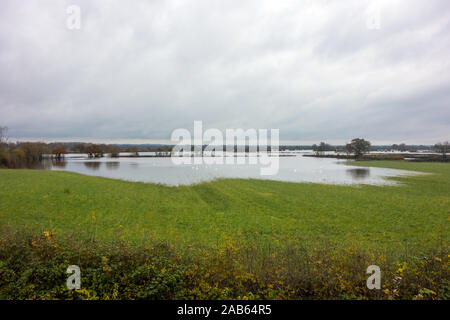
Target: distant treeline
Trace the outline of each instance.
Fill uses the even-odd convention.
[[[69,142],[55,143],[31,142],[22,142],[8,143],[4,141],[0,143],[0,167],[9,168],[27,168],[31,167],[38,162],[46,155],[50,155],[56,159],[62,159],[66,153],[77,153],[86,154],[92,158],[103,157],[106,153],[113,157],[118,157],[120,152],[126,152],[133,153],[137,155],[141,152],[172,152],[173,145],[150,145],[100,144]],[[296,150],[313,150],[319,154],[325,151],[329,151],[346,152],[346,146],[335,146],[324,143],[318,145],[308,146],[280,146],[279,150],[283,151]],[[437,151],[434,146],[414,145],[401,145],[383,146],[370,146],[370,151],[401,151],[416,152],[420,150]],[[245,152],[249,152],[249,146],[245,146]],[[238,150],[236,145],[233,150]],[[194,150],[194,146],[191,146],[191,150]],[[266,150],[271,151],[270,146]],[[206,145],[201,149],[205,150]],[[226,150],[225,145],[222,149]]]
[[[327,157],[348,159],[348,158],[353,157],[360,160],[403,160],[407,157],[419,161],[448,161],[447,155],[450,151],[449,141],[436,143],[434,146],[418,145],[395,144],[388,146],[372,146],[370,142],[360,138],[356,138],[344,146],[333,146],[322,141],[319,145],[313,144],[312,149],[317,157]],[[418,151],[440,153],[441,156],[433,154],[416,154]],[[398,152],[393,154],[388,154],[374,153],[367,155],[370,151],[377,152]],[[338,154],[326,154],[325,151],[333,151]]]
[[[427,151],[432,152],[436,151],[435,146],[431,145],[407,145],[403,143],[402,144],[382,145],[370,145],[370,151],[387,151],[410,152]],[[311,146],[283,146],[282,148],[285,150],[300,150],[327,151],[346,152],[346,145],[332,145],[322,142],[318,145],[315,144]]]
[[[111,157],[118,157],[120,152],[128,152],[135,153],[149,151],[162,152],[171,150],[171,148],[158,146],[148,147],[141,147],[129,145],[112,145],[102,144],[80,143],[54,143],[32,142],[21,142],[9,143],[4,140],[0,141],[0,168],[29,168],[33,167],[42,160],[44,156],[50,156],[56,159],[62,159],[66,153],[79,153],[86,154],[91,158],[95,158],[102,157],[106,154],[110,154]]]
[[[113,157],[118,157],[120,152],[127,152],[132,153],[138,156],[140,152],[158,152],[166,154],[172,152],[174,145],[150,144],[142,144],[138,145],[128,144],[99,144],[76,142],[56,142],[52,143],[36,142],[8,142],[7,135],[8,127],[0,127],[0,167],[13,168],[23,168],[32,167],[35,163],[40,161],[46,155],[50,155],[56,159],[62,159],[66,153],[77,153],[86,154],[91,158],[103,157],[105,153]],[[302,150],[314,150],[317,155],[323,155],[323,151],[332,151],[350,153],[357,155],[361,155],[369,151],[398,151],[403,152],[432,151],[437,152],[442,154],[444,159],[446,159],[446,154],[450,151],[448,142],[438,143],[433,146],[429,145],[407,145],[403,143],[390,145],[372,145],[367,141],[363,139],[355,139],[347,145],[332,145],[322,142],[318,145],[280,145],[279,151]],[[247,145],[244,148],[245,152],[249,152],[253,149]],[[239,148],[235,145],[233,149],[236,153]],[[207,145],[202,145],[202,151],[206,149]],[[222,146],[222,150],[226,150],[227,146]],[[190,150],[194,151],[194,146],[191,146]],[[267,151],[272,151],[269,145]]]

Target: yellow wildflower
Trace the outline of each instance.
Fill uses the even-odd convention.
[[[44,237],[48,238],[46,239],[51,239],[52,237],[52,233],[48,231],[44,231],[43,233]]]

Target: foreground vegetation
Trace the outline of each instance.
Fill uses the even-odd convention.
[[[316,247],[310,250],[300,245],[279,247],[269,255],[258,247],[246,246],[229,238],[223,243],[211,248],[194,247],[176,248],[165,241],[144,245],[131,245],[124,242],[75,241],[71,238],[59,241],[49,232],[38,236],[22,232],[6,232],[1,235],[0,260],[0,298],[5,299],[362,299],[448,299],[448,256],[441,250],[428,251],[428,255],[414,256],[396,256],[381,250],[368,250],[355,245],[344,250],[330,246]],[[366,287],[367,267],[375,263],[382,269],[382,290],[370,290]],[[81,269],[81,290],[69,291],[66,286],[67,266],[77,264]]]
[[[148,298],[152,299],[195,298],[367,298],[448,299],[448,233],[450,189],[450,166],[446,163],[410,163],[402,161],[375,161],[356,164],[412,170],[431,173],[427,175],[394,178],[401,186],[363,186],[357,187],[231,179],[183,187],[170,187],[85,176],[73,173],[32,170],[0,170],[0,298],[14,299],[87,298]],[[69,292],[65,287],[66,269],[69,264],[78,264],[82,270],[82,291]],[[366,285],[366,267],[374,263],[382,268],[382,290],[367,290]]]

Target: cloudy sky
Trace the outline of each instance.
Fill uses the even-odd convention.
[[[71,1],[37,0],[29,1],[1,0],[0,8],[0,126],[9,126],[9,137],[27,139],[128,142],[157,142],[169,140],[172,131],[177,128],[192,129],[194,120],[202,120],[205,128],[279,128],[282,142],[294,143],[327,142],[342,143],[356,137],[363,137],[375,143],[432,143],[450,139],[450,0],[317,0],[303,1],[221,0]],[[69,5],[77,5],[81,11],[81,26],[77,30],[73,15],[66,13]]]

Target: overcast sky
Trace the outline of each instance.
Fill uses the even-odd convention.
[[[268,128],[279,128],[282,142],[301,143],[319,142],[342,143],[356,137],[363,137],[375,143],[433,143],[450,139],[450,0],[358,0],[264,1],[260,0],[120,1],[1,0],[0,5],[0,126],[8,126],[10,137],[26,139],[129,142],[159,142],[169,140],[172,131],[177,128],[193,129],[193,120],[202,120],[205,128]],[[81,8],[81,29],[67,28],[67,7],[73,4]]]

